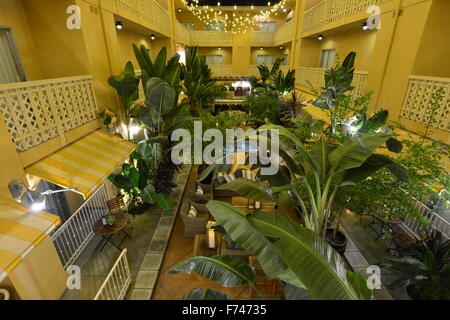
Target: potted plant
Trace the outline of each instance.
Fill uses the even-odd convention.
[[[446,240],[439,231],[435,231],[423,241],[418,241],[414,246],[410,255],[402,257],[386,257],[390,262],[381,265],[401,274],[400,278],[392,282],[388,287],[395,288],[407,286],[407,291],[410,297],[414,300],[450,300],[450,241]]]

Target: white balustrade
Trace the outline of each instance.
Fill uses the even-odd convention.
[[[0,112],[11,137],[18,151],[25,151],[58,136],[98,118],[99,112],[93,87],[93,76],[82,76],[4,84],[0,84]]]
[[[127,258],[127,249],[124,249],[117,260],[93,300],[123,300],[131,283],[131,275],[129,266]]]
[[[400,117],[407,120],[411,120],[422,124],[426,124],[430,121],[431,111],[430,100],[437,89],[442,88],[444,89],[444,96],[439,108],[435,111],[431,127],[443,130],[450,131],[450,78],[446,78],[426,77],[413,75],[409,77],[409,82],[407,91]]]
[[[100,220],[103,216],[109,212],[106,203],[108,199],[105,187],[103,184],[99,189],[97,189],[87,201],[62,225],[52,234],[52,240],[59,255],[64,268],[74,263],[92,239],[94,237],[93,228],[95,223]]]
[[[324,79],[325,71],[328,69],[320,68],[300,67],[296,69],[296,73],[297,85],[304,88],[310,88],[310,85],[319,90],[325,86]],[[365,94],[365,89],[368,73],[361,71],[356,71],[354,75],[352,86],[354,87],[353,92],[354,97],[360,97]]]
[[[378,5],[378,6],[387,1],[388,0],[324,0],[304,13],[303,22],[303,32],[309,32],[326,26],[327,25],[340,20],[346,19],[356,14],[362,13],[366,12],[370,5]]]

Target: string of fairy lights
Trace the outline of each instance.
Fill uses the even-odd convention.
[[[269,20],[270,16],[274,15],[276,16],[281,10],[286,11],[285,7],[287,0],[282,0],[275,4],[268,2],[266,7],[262,9],[252,5],[249,9],[240,11],[236,5],[233,6],[226,9],[222,7],[219,1],[216,6],[202,5],[200,4],[201,0],[181,0],[184,4],[199,20],[203,22],[208,30],[230,32],[234,34],[237,34],[255,30],[263,22]]]

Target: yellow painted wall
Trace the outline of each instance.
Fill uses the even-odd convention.
[[[20,0],[0,0],[0,26],[10,27],[14,36],[19,50],[26,74],[29,80],[36,80],[42,78],[42,72],[40,66],[38,54],[36,52],[35,40],[32,34],[25,10]]]
[[[48,0],[44,1],[26,0],[22,0],[31,30],[31,35],[36,45],[36,49],[35,53],[38,57],[43,79],[73,76],[89,74],[89,60],[84,42],[83,35],[81,30],[71,30],[67,29],[66,24],[67,16],[66,11],[67,7],[74,4],[71,0]]]
[[[230,47],[222,47],[221,51],[218,48],[210,47],[200,47],[199,50],[199,54],[204,55],[222,55],[222,64],[227,65],[231,65],[232,63],[232,48]]]
[[[138,46],[144,45],[151,50],[151,42],[148,36],[139,34],[135,32],[129,30],[123,29],[125,30],[117,30],[117,37],[120,49],[120,53],[121,65],[125,65],[128,61],[132,62],[136,70],[140,69],[139,65],[135,57],[132,47],[133,43]]]
[[[257,56],[260,55],[273,55],[273,61],[274,61],[278,58],[283,58],[284,53],[289,53],[289,50],[282,50],[281,51],[279,47],[264,47],[262,51],[261,48],[257,48],[253,47],[251,49],[251,59],[250,64],[254,65],[257,64]]]
[[[380,92],[377,105],[378,108],[385,108],[389,111],[391,120],[398,120],[400,112],[406,92],[408,83],[408,77],[412,74],[416,58],[420,45],[426,22],[431,5],[431,1],[423,1],[421,2],[415,2],[410,5],[403,8],[403,14],[399,17],[392,48],[387,65]]]
[[[450,17],[450,1],[446,0],[434,0],[432,5],[421,41],[412,73],[415,75],[441,77],[445,77],[450,78],[450,25],[449,21]]]
[[[319,46],[316,58],[316,67],[320,67],[320,59],[321,51],[327,49],[335,49],[342,62],[346,55],[352,51],[357,52],[355,67],[357,71],[367,71],[372,61],[372,54],[375,44],[377,31],[364,31],[359,27],[354,28],[354,29],[327,36],[321,41],[315,40],[319,42]]]

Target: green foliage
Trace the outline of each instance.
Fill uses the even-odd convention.
[[[248,96],[244,104],[245,110],[249,113],[252,118],[256,119],[260,123],[264,123],[267,118],[270,122],[279,123],[280,119],[280,111],[283,102],[278,98],[264,93],[260,95],[256,96],[254,95]]]
[[[279,71],[274,78],[273,76],[273,83],[275,90],[279,92],[281,94],[285,94],[292,91],[295,87],[295,70],[289,70],[285,76],[283,72],[284,71],[280,70]]]
[[[280,157],[285,161],[287,171],[281,171],[282,179],[286,185],[282,188],[278,185],[276,190],[272,187],[272,194],[275,194],[274,201],[279,201],[287,197],[281,198],[278,193],[282,193],[288,190],[302,210],[302,219],[306,227],[312,230],[321,237],[325,237],[325,232],[331,217],[333,205],[337,191],[343,186],[358,184],[382,168],[387,168],[394,176],[403,181],[407,181],[407,175],[402,167],[387,157],[374,154],[375,150],[387,141],[392,136],[383,134],[362,134],[356,138],[348,137],[344,143],[338,146],[327,143],[323,137],[308,150],[299,139],[288,130],[279,126],[269,125],[259,128],[258,132],[275,129],[279,131],[280,136],[290,139],[297,149],[298,154],[294,156],[288,153],[283,145],[280,146]],[[227,189],[256,200],[267,200],[260,197],[261,186],[257,183],[244,183],[239,180],[226,185]]]
[[[186,64],[182,66],[182,74],[184,94],[187,96],[185,103],[189,105],[191,114],[197,116],[200,109],[212,103],[216,97],[222,96],[223,94],[222,88],[217,86],[212,79],[212,74],[211,70],[207,64],[204,56],[198,54],[198,47],[194,47],[186,50]]]
[[[259,212],[249,215],[229,204],[217,201],[210,201],[207,206],[212,215],[216,218],[217,224],[224,228],[233,240],[248,252],[257,257],[265,273],[271,278],[276,278],[299,287],[305,287],[310,295],[316,299],[350,300],[357,299],[371,299],[372,293],[365,284],[365,279],[361,276],[345,271],[344,261],[330,246],[311,231],[278,214],[266,212]]]
[[[401,273],[401,277],[397,279],[390,284],[390,288],[397,288],[406,285],[412,285],[417,298],[421,300],[450,300],[450,242],[443,237],[439,232],[435,232],[426,239],[415,244],[412,252],[409,256],[399,257],[388,257],[389,263],[382,264],[394,271]]]
[[[229,300],[230,298],[227,294],[214,290],[209,290],[211,289],[204,290],[200,288],[195,288],[183,297],[183,300],[192,300],[190,301],[199,300]]]

